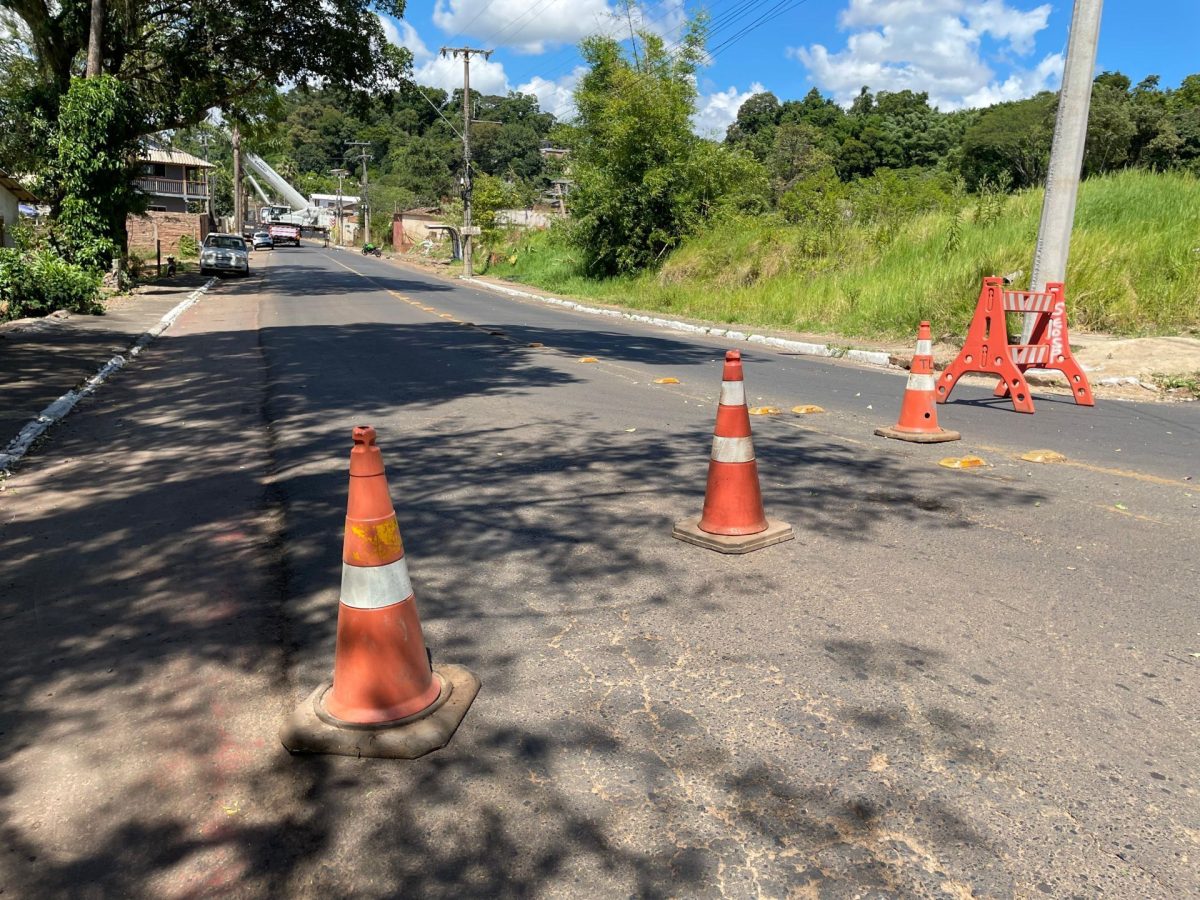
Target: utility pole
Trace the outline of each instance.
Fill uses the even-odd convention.
[[[362,175],[360,187],[360,208],[362,215],[364,238],[364,243],[370,243],[370,211],[368,195],[368,176],[367,163],[370,155],[365,148],[370,147],[370,142],[358,141],[347,142],[347,146],[364,148],[361,152],[359,157],[362,165]]]
[[[1103,0],[1075,0],[1046,181],[1044,200],[1032,268],[1031,290],[1043,291],[1047,282],[1065,282],[1070,242],[1087,133],[1087,128]],[[1024,317],[1022,343],[1029,342],[1038,313],[1026,313]]]
[[[337,245],[342,247],[343,243],[343,208],[342,204],[343,186],[343,180],[348,173],[346,169],[336,168],[330,171],[338,179],[338,183],[336,199]]]
[[[234,225],[234,233],[238,234],[242,233],[244,218],[244,212],[242,192],[242,166],[240,133],[237,120],[235,118],[231,124],[231,133],[233,161]]]
[[[211,225],[213,219],[212,188],[212,183],[209,169],[204,169],[205,198],[205,206],[206,214]],[[206,163],[209,162],[209,148],[210,136],[208,131],[201,131],[200,140],[203,147],[203,158]]]
[[[482,55],[485,59],[489,58],[493,51],[466,47],[454,48],[442,47],[440,52],[443,57],[450,56],[457,58],[461,53],[464,61],[463,118],[463,145],[464,149],[463,186],[464,209],[463,244],[464,276],[469,277],[473,276],[472,251],[472,238],[476,232],[471,223],[471,194],[472,190],[470,144],[471,105],[470,86],[470,59],[472,55]]]

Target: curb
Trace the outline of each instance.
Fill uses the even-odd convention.
[[[10,470],[27,452],[35,440],[51,427],[64,419],[81,400],[91,394],[115,372],[123,368],[172,324],[184,312],[200,300],[217,280],[214,276],[203,286],[195,290],[162,317],[157,324],[137,338],[130,346],[124,355],[119,354],[112,357],[80,387],[63,394],[27,423],[0,453],[0,476],[11,474]]]
[[[825,345],[765,336],[732,329],[695,325],[685,322],[590,306],[561,298],[518,290],[478,279],[457,276],[474,286],[515,297],[534,300],[588,314],[622,319],[685,333],[700,334],[763,345],[799,355],[850,359],[885,368],[891,365],[888,352],[837,348]]]

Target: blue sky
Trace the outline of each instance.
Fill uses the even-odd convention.
[[[866,83],[874,90],[924,89],[942,109],[981,106],[1058,87],[1071,12],[1070,2],[1019,0],[704,0],[659,0],[633,8],[634,24],[663,34],[670,43],[687,17],[704,8],[712,18],[711,63],[700,72],[697,131],[714,135],[722,133],[743,100],[756,90],[771,90],[782,99],[799,98],[813,86],[845,103]],[[491,59],[472,61],[472,87],[490,93],[518,90],[537,94],[543,107],[563,116],[570,115],[570,91],[580,71],[575,45],[587,33],[629,34],[629,21],[620,0],[410,0],[404,21],[384,19],[390,39],[414,51],[417,81],[446,88],[461,84],[462,63],[440,58],[439,46],[466,44],[496,49]],[[1187,73],[1200,72],[1200,55],[1195,52],[1200,26],[1200,0],[1107,0],[1102,21],[1097,70],[1120,69],[1136,81],[1150,73],[1160,74],[1163,86],[1176,86]]]

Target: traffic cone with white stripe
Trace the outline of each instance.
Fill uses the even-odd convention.
[[[375,430],[367,425],[354,428],[350,464],[350,483],[343,549],[343,568],[332,684],[323,684],[304,701],[281,731],[280,738],[289,751],[387,758],[415,758],[447,745],[481,687],[479,679],[463,667],[450,665],[433,667],[425,644],[407,568],[403,544],[391,500]]]
[[[936,409],[936,379],[934,373],[930,322],[924,321],[920,323],[916,352],[912,359],[899,419],[896,425],[877,428],[874,433],[879,436],[919,443],[933,443],[960,440],[960,432],[943,429],[938,425]]]
[[[724,553],[744,553],[791,539],[795,534],[788,523],[768,521],[764,514],[745,393],[740,351],[732,350],[726,354],[721,392],[714,431],[705,500],[701,518],[684,520],[674,524],[673,537]]]

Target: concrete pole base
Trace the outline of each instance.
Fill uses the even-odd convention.
[[[675,523],[671,537],[709,549],[728,554],[742,554],[793,539],[795,535],[791,526],[787,523],[775,521],[769,522],[766,530],[750,535],[719,535],[703,531],[698,527],[699,517]]]
[[[290,753],[318,753],[359,757],[399,759],[414,759],[446,746],[461,723],[481,687],[480,679],[464,667],[454,665],[436,666],[433,672],[442,680],[442,694],[428,709],[408,718],[380,725],[367,726],[338,722],[322,709],[321,702],[331,683],[322,684],[300,704],[281,730],[279,738]]]
[[[874,434],[879,436],[916,443],[936,443],[960,440],[962,435],[956,431],[940,429],[936,432],[906,432],[890,426],[876,428]]]

